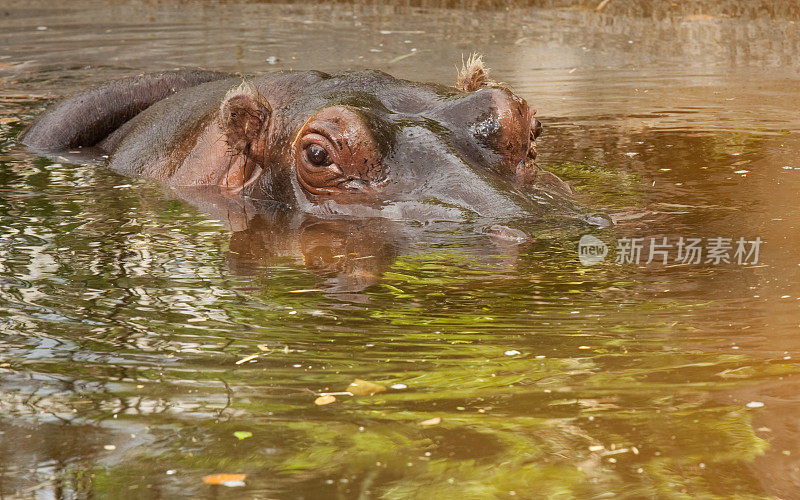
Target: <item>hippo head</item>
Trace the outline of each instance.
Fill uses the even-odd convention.
[[[541,213],[550,200],[569,197],[570,187],[554,175],[535,166],[535,140],[543,129],[526,101],[500,85],[489,81],[479,58],[472,58],[460,72],[457,87],[410,82],[373,70],[330,75],[314,72],[293,80],[293,91],[275,91],[275,87],[246,83],[228,93],[220,108],[220,121],[229,149],[248,158],[226,174],[221,185],[253,199],[278,201],[314,214],[371,215],[401,219],[446,218],[466,210],[487,217],[512,217],[531,212]]]

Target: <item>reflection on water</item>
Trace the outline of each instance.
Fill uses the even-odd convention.
[[[637,1],[628,17],[611,0],[606,11],[528,7],[487,9],[335,4],[318,6],[227,2],[192,5],[168,2],[107,3],[34,1],[0,6],[0,403],[0,496],[76,498],[90,496],[485,498],[552,496],[792,496],[800,486],[798,411],[800,263],[797,195],[800,185],[797,59],[800,34],[790,8],[778,2],[767,18],[730,19],[725,1],[710,10],[651,15]],[[484,52],[497,80],[506,81],[538,109],[546,130],[539,143],[540,164],[574,183],[582,205],[610,214],[617,225],[603,230],[572,221],[519,221],[531,238],[520,245],[488,236],[477,223],[416,225],[387,221],[320,220],[231,206],[220,214],[186,193],[171,194],[93,166],[37,158],[18,148],[13,139],[47,99],[111,78],[181,65],[246,72],[293,68],[329,70],[374,67],[419,80],[452,82],[460,55],[474,50]],[[578,239],[587,231],[612,245],[621,237],[759,237],[765,241],[758,265],[617,265],[612,260],[587,268],[577,261]],[[331,405],[314,406],[317,393],[344,391],[356,377],[395,387],[372,396],[341,396]],[[202,475],[225,472],[249,474],[243,489],[205,486]],[[418,425],[437,416],[439,425]],[[234,431],[253,433],[240,441]]]

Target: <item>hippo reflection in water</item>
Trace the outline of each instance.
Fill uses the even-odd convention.
[[[223,221],[232,232],[226,256],[227,266],[235,275],[261,275],[265,267],[285,267],[287,260],[301,261],[305,268],[319,278],[314,286],[347,301],[362,302],[369,299],[358,292],[380,281],[383,272],[393,265],[397,256],[429,251],[441,252],[442,242],[452,247],[455,233],[462,229],[459,223],[442,221],[432,224],[418,224],[378,217],[365,218],[312,216],[298,211],[284,210],[273,204],[261,205],[223,196],[206,189],[178,188],[176,193],[182,200],[190,202],[216,219]],[[467,234],[458,239],[465,244],[454,251],[466,252],[484,265],[503,268],[514,266],[521,248],[519,239],[522,235],[505,226],[490,226],[483,234]]]
[[[315,71],[280,72],[247,79],[210,71],[176,71],[142,75],[103,85],[62,101],[44,113],[22,136],[22,142],[35,151],[57,153],[81,148],[107,158],[109,167],[123,174],[155,179],[178,191],[178,195],[216,215],[234,206],[268,207],[266,212],[287,211],[306,217],[430,221],[475,217],[499,223],[506,220],[571,211],[569,185],[535,165],[535,141],[542,129],[525,100],[488,79],[480,57],[472,57],[462,68],[455,87],[401,80],[379,71],[359,71],[330,75]]]

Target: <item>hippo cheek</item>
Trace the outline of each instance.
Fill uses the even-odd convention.
[[[252,200],[258,200],[263,203],[268,203],[291,207],[297,206],[300,188],[296,183],[295,177],[289,166],[284,162],[276,161],[265,166],[261,171],[256,179],[250,183],[242,190],[242,194],[246,197]]]

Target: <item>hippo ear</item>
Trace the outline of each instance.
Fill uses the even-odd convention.
[[[487,71],[481,55],[473,52],[465,63],[462,56],[462,67],[457,76],[456,88],[464,92],[472,92],[486,86],[490,86],[495,84],[488,77]]]
[[[272,110],[265,98],[249,83],[243,82],[240,86],[228,92],[220,107],[220,121],[228,145],[233,153],[249,153],[251,148],[269,121]]]

